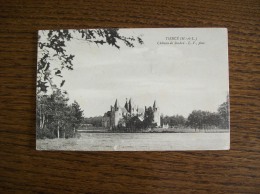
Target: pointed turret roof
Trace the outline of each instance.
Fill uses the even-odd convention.
[[[131,97],[129,100],[129,107],[128,108],[130,109],[128,109],[131,114],[132,108]]]
[[[117,109],[118,107],[117,98],[115,102],[114,108]]]
[[[158,108],[157,107],[156,101],[155,99],[153,106],[154,109]]]
[[[127,97],[126,100],[125,106],[124,106],[127,111],[128,111],[129,107],[128,106]]]

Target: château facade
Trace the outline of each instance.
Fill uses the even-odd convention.
[[[137,106],[133,103],[131,99],[127,100],[127,98],[124,107],[121,107],[116,99],[114,106],[111,105],[109,111],[105,113],[102,119],[102,126],[110,129],[115,128],[119,126],[121,126],[125,127],[126,125],[125,120],[126,118],[130,118],[136,116],[140,121],[144,121],[146,110],[146,106],[144,109]],[[154,103],[152,107],[154,119],[153,122],[157,128],[161,126],[160,112],[159,108],[156,103],[156,101],[154,101]]]

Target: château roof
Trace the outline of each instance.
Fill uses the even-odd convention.
[[[155,99],[153,106],[153,108],[157,108],[157,104]]]
[[[118,107],[117,99],[116,99],[114,107],[117,109]]]
[[[132,113],[132,111],[134,111],[140,114],[141,114],[145,113],[145,109],[144,108],[140,108],[133,103],[131,97],[128,101],[127,97],[126,100],[124,107],[121,107],[119,104],[117,99],[116,98],[114,106],[115,110],[121,109],[119,110],[123,113]],[[159,107],[157,107],[156,99],[153,104],[153,110],[155,110]]]

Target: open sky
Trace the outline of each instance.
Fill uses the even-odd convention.
[[[64,71],[63,74],[66,80],[64,89],[68,91],[71,101],[76,100],[82,108],[86,117],[103,115],[118,98],[119,105],[124,105],[126,98],[131,98],[139,107],[152,106],[154,100],[156,100],[162,114],[167,115],[171,115],[180,114],[186,117],[193,110],[199,110],[217,111],[218,106],[226,100],[226,96],[228,92],[228,59],[227,34],[226,29],[216,28],[196,28],[190,29],[181,28],[177,29],[120,29],[119,34],[127,36],[137,36],[141,35],[144,42],[143,45],[136,44],[135,48],[130,48],[120,43],[120,49],[107,45],[100,45],[90,44],[84,41],[72,40],[68,45],[67,52],[71,54],[75,54],[73,71]],[[158,44],[158,42],[166,42],[166,37],[192,37],[197,37],[196,43],[201,42],[205,43],[201,45],[178,45],[174,44],[170,45]]]

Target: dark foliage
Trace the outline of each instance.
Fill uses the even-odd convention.
[[[79,127],[82,122],[83,118],[83,112],[77,102],[75,102],[70,105],[68,103],[68,99],[60,90],[56,90],[50,95],[37,95],[37,110],[36,115],[37,119],[36,132],[36,138],[58,138],[62,137],[65,138],[75,137],[76,133],[76,129]]]
[[[229,128],[229,104],[227,100],[226,102],[222,103],[219,107],[218,109],[218,113],[220,117],[220,126],[225,129]]]
[[[215,128],[219,127],[220,121],[220,117],[217,113],[213,113],[206,111],[196,110],[198,111],[193,111],[188,117],[187,121],[187,125],[191,127],[192,128],[199,129],[203,129],[215,127]]]
[[[162,122],[165,126],[167,124],[171,127],[177,127],[181,128],[185,126],[186,122],[186,119],[181,115],[175,115],[173,116],[168,116],[162,117]]]
[[[98,116],[96,117],[92,117],[84,118],[84,122],[82,123],[86,124],[90,124],[94,126],[95,127],[102,127],[102,116]]]
[[[228,129],[229,127],[229,114],[228,109],[229,111],[228,103],[228,99],[227,101],[221,104],[218,109],[218,112],[212,112],[199,110],[195,110],[191,112],[186,120],[182,115],[166,116],[162,116],[161,118],[162,124],[166,125],[167,123],[169,127],[179,128],[183,128],[187,127],[195,129],[216,129],[214,128],[223,129]]]
[[[144,128],[153,128],[154,126],[153,122],[154,120],[153,108],[151,107],[149,107],[145,110],[145,114],[143,124]]]

